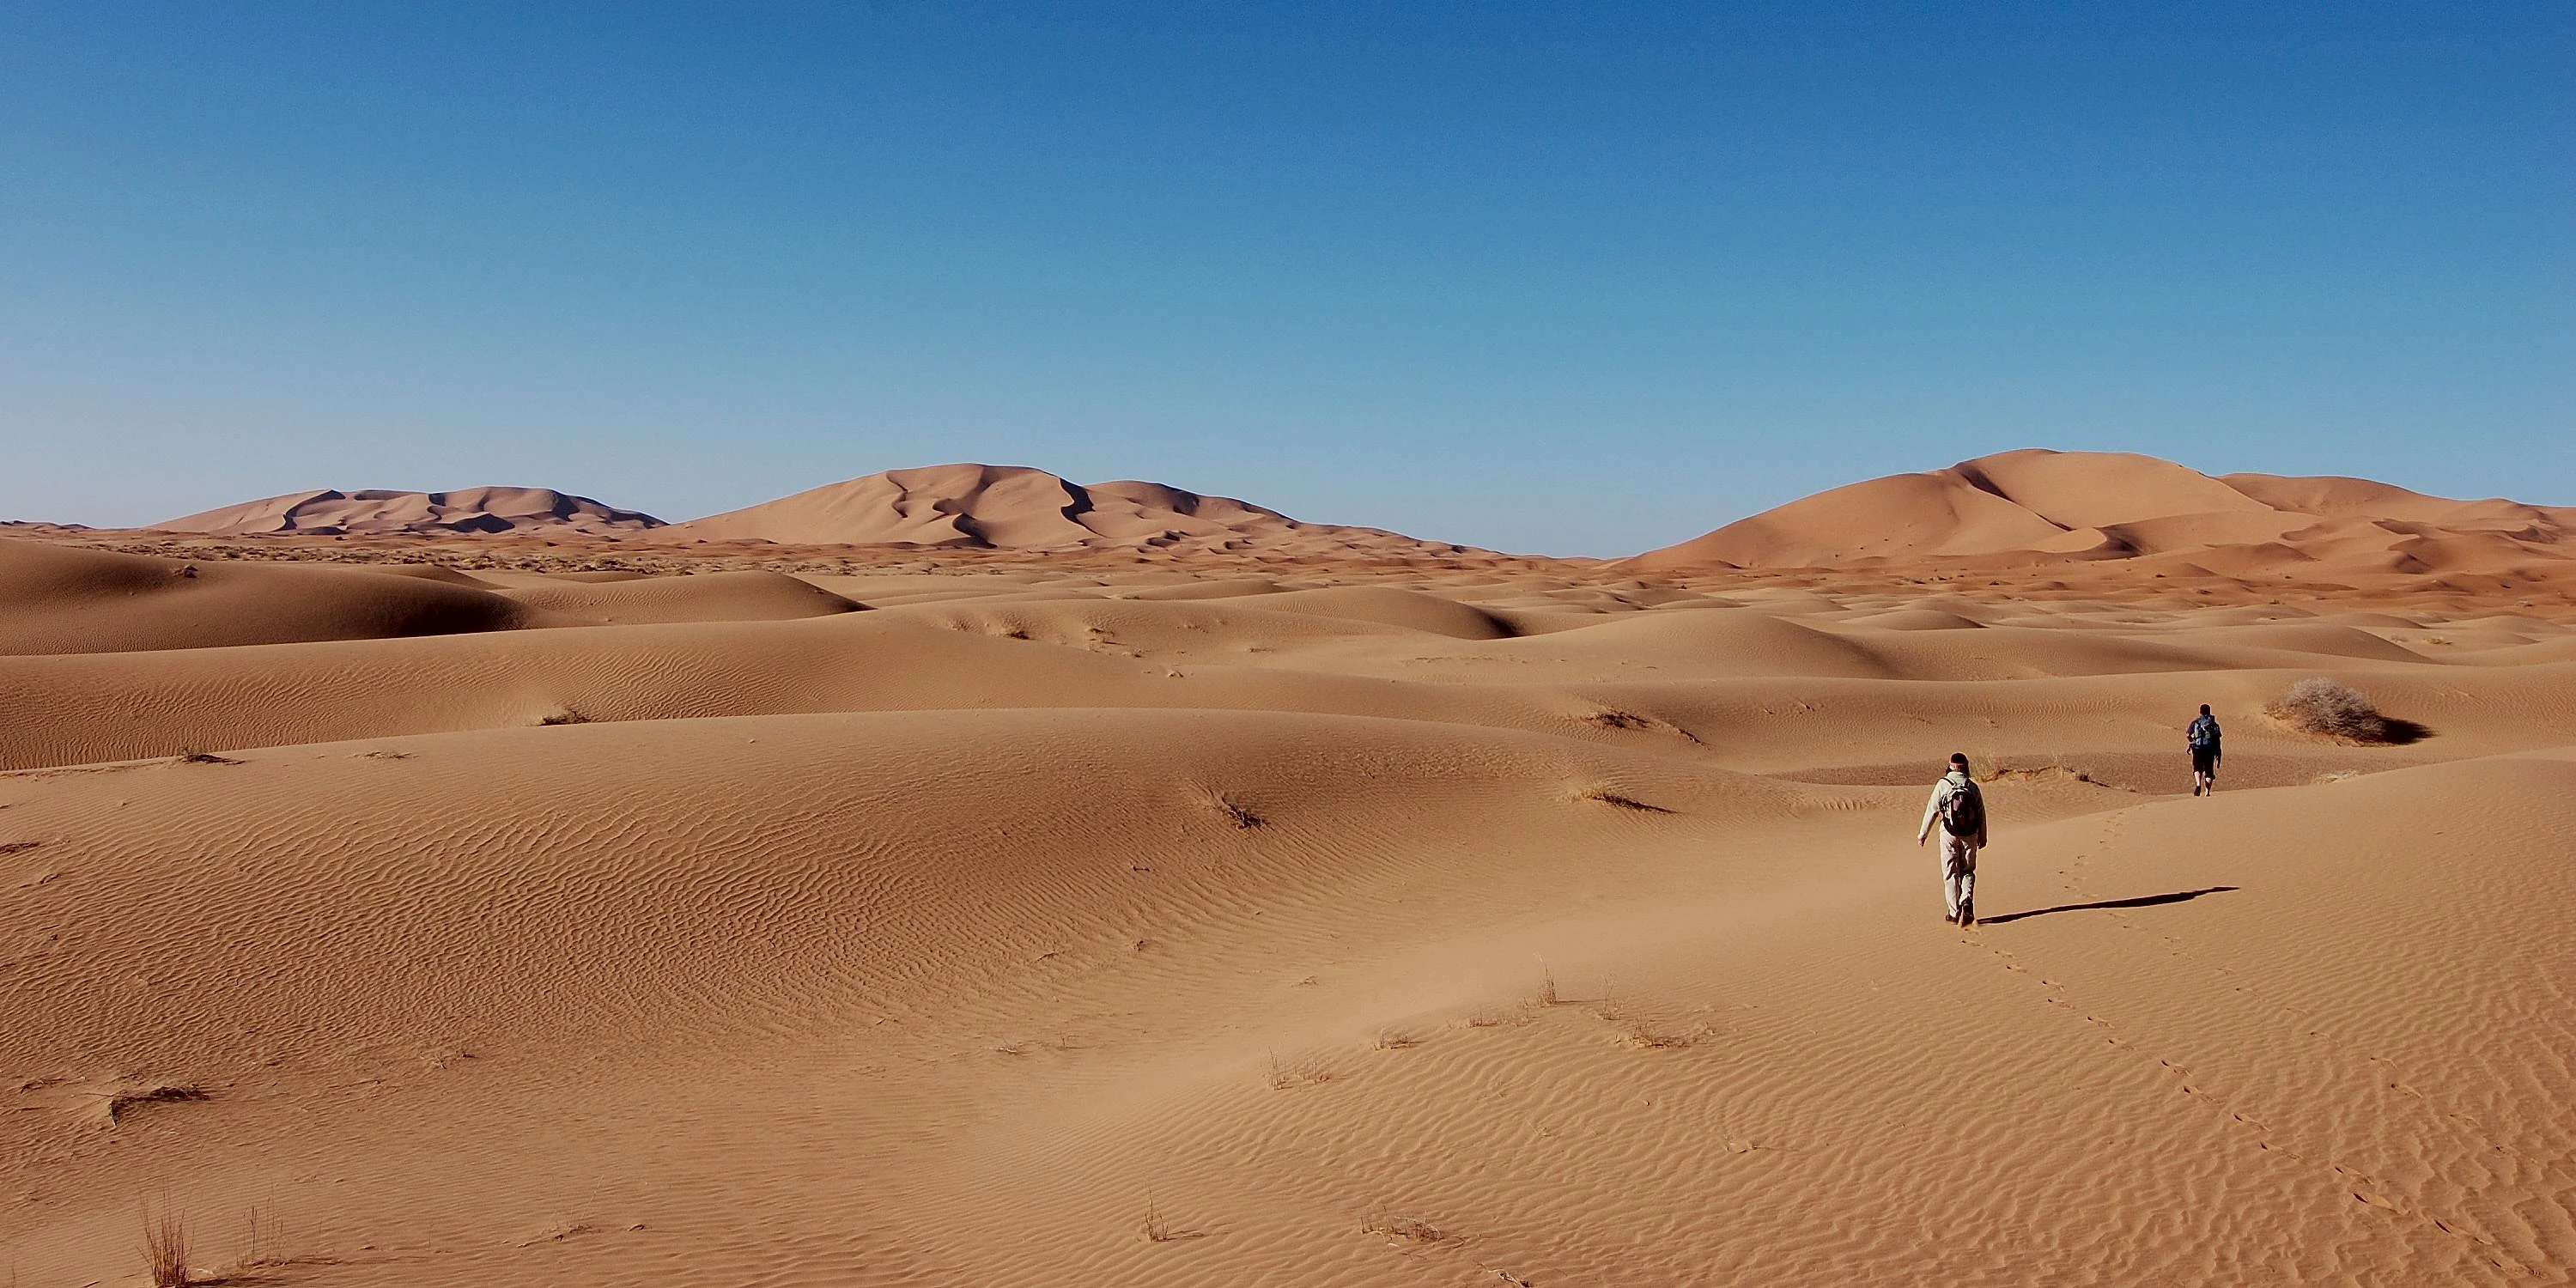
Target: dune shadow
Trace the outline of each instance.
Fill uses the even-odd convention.
[[[2237,891],[2241,887],[2221,885],[2193,890],[2036,909],[1977,919],[1979,925],[1997,925],[2039,916],[2075,911],[2136,908],[2185,902],[2211,894]]]

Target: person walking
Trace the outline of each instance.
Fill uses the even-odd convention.
[[[2186,737],[2192,763],[2194,796],[2214,794],[2216,774],[2221,755],[2221,730],[2208,704],[2201,704],[2198,717],[2188,726]]]
[[[1986,817],[1981,792],[1970,776],[1968,758],[1955,752],[1943,777],[1934,785],[1918,831],[1918,846],[1923,845],[1938,824],[1941,834],[1941,866],[1946,922],[1963,927],[1975,926],[1973,903],[1977,854],[1987,843]]]

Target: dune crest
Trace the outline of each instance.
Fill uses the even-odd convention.
[[[715,541],[756,541],[784,545],[903,545],[944,548],[1046,551],[1124,548],[1223,551],[1457,553],[1467,549],[1374,529],[1306,523],[1251,503],[1133,480],[1084,485],[1029,467],[963,463],[879,472],[745,508],[673,525],[658,537]]]
[[[553,528],[603,534],[641,531],[665,526],[659,518],[546,488],[518,487],[480,487],[441,492],[382,490],[300,492],[252,501],[168,520],[153,526],[161,530],[232,536],[258,534],[464,535],[515,532]]]

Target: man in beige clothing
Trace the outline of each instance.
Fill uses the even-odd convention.
[[[1985,812],[1980,791],[1970,778],[1967,756],[1953,753],[1948,770],[1934,786],[1918,830],[1918,846],[1922,845],[1938,825],[1940,832],[1945,921],[1965,928],[1975,925],[1973,902],[1977,853],[1987,842]]]

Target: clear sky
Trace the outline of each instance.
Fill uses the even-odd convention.
[[[885,468],[962,460],[1034,465],[1084,481],[1141,477],[1329,520],[1528,552],[1614,555],[1669,543],[1822,487],[2021,446],[2149,451],[2206,470],[2361,474],[2439,493],[2576,504],[2576,4],[1740,4],[1419,3],[253,4],[0,3],[0,516],[122,526],[299,488],[547,485],[682,519]]]

